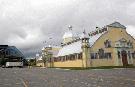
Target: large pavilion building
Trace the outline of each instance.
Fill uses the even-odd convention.
[[[25,58],[21,51],[14,46],[2,45],[0,45],[0,66],[5,65],[7,61],[8,62],[20,62],[24,61],[25,64]]]
[[[114,22],[114,23],[107,25],[102,28],[97,28],[96,30],[89,33],[88,34],[84,31],[82,35],[78,36],[72,31],[72,26],[69,26],[69,30],[66,32],[65,33],[63,37],[63,41],[60,47],[54,47],[52,46],[48,47],[44,47],[44,49],[42,49],[42,58],[40,56],[40,61],[42,60],[42,62],[38,63],[39,60],[37,58],[37,66],[56,67],[89,67],[108,66],[122,66],[135,65],[135,40],[131,35],[127,33],[126,28],[126,27],[118,22]],[[53,55],[53,53],[58,53],[55,55]],[[43,61],[43,58],[44,59],[46,60]],[[52,56],[47,56],[50,55]]]

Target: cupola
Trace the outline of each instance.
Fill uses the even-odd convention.
[[[76,36],[76,35],[72,30],[72,26],[70,24],[68,27],[68,32],[67,30],[63,36],[63,43],[66,44],[66,43],[71,42],[74,40],[75,40]]]

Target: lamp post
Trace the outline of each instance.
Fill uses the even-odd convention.
[[[44,65],[45,68],[46,66],[46,61],[45,52],[45,48],[43,48],[42,51],[42,58]]]

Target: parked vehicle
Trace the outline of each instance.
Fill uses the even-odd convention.
[[[22,68],[23,66],[23,62],[6,62],[6,66],[4,67],[10,68],[14,67],[18,67]]]

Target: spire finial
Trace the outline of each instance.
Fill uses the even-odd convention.
[[[86,32],[85,29],[84,29],[83,33],[85,36]]]
[[[69,30],[72,30],[72,25],[70,25],[68,26]]]

